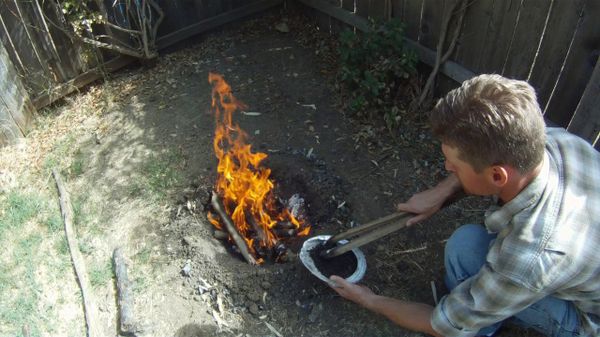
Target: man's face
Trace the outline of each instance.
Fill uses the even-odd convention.
[[[455,174],[461,183],[463,188],[466,193],[476,195],[491,195],[497,193],[497,187],[491,183],[489,174],[491,174],[489,168],[484,169],[481,173],[477,173],[471,165],[459,158],[459,150],[455,147],[442,143],[442,151],[445,157],[445,166],[446,170]]]

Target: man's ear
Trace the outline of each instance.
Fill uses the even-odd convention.
[[[509,171],[504,167],[500,165],[494,165],[489,168],[489,172],[488,176],[492,184],[498,187],[504,187],[508,181],[509,177]]]

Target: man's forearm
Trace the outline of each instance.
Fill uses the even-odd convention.
[[[373,294],[364,304],[365,307],[375,312],[385,316],[396,324],[409,330],[423,332],[435,336],[440,336],[432,327],[430,321],[433,310],[432,306],[426,304],[399,300],[383,296]]]

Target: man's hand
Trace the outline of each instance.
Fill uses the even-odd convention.
[[[363,285],[359,285],[351,283],[342,278],[338,276],[333,275],[329,278],[334,284],[332,287],[333,290],[343,297],[364,307],[368,308],[369,300],[374,294],[369,288]]]
[[[415,194],[405,203],[399,203],[396,207],[398,211],[401,211],[418,214],[407,221],[407,225],[409,226],[422,221],[428,218],[439,210],[443,205],[445,201],[461,188],[460,182],[456,176],[453,174],[431,189]]]

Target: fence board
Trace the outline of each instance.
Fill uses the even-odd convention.
[[[419,28],[420,32],[419,43],[429,49],[436,50],[440,34],[440,31],[445,12],[448,7],[447,1],[443,0],[424,0],[423,5],[423,10]],[[448,0],[451,1],[458,1],[456,0]]]
[[[493,13],[493,0],[479,0],[469,3],[465,13],[464,22],[458,44],[455,52],[453,55],[453,59],[467,68],[472,70],[477,73],[481,72],[480,65],[482,47],[483,47],[486,41],[486,37],[491,28],[490,25]]]
[[[600,31],[598,28],[598,19],[600,16],[600,3],[596,0],[585,0],[583,16],[581,18],[563,69],[545,112],[546,118],[563,127],[567,125],[592,74],[600,43]]]
[[[406,36],[410,39],[416,42],[420,42],[419,41],[421,22],[421,17],[424,0],[407,0],[405,4],[405,14],[406,32]]]
[[[397,18],[403,22],[405,22],[405,4],[406,0],[392,0],[391,5],[392,7],[391,14],[393,18]]]
[[[584,92],[573,117],[568,126],[567,130],[587,140],[593,145],[599,143],[598,138],[600,130],[600,57],[598,57],[590,80]]]
[[[370,0],[355,0],[356,6],[356,15],[357,15],[364,18],[368,18],[368,16]]]
[[[3,44],[0,42],[0,145],[5,145],[11,143],[16,139],[23,136],[27,133],[31,119],[35,111],[28,97],[28,96]]]
[[[387,19],[388,17],[388,6],[389,0],[370,0],[369,5],[369,9],[368,16],[378,21],[382,21]]]
[[[354,12],[355,8],[355,0],[342,0],[342,4],[341,7],[351,12]]]
[[[40,92],[47,89],[45,71],[39,58],[33,53],[34,47],[28,36],[25,25],[22,23],[17,10],[13,1],[0,1],[0,13],[7,29],[3,34],[8,34],[18,52],[19,58],[23,66],[23,71],[22,76],[28,80],[24,83],[30,92]]]
[[[528,80],[535,85],[539,102],[544,111],[550,96],[559,75],[580,17],[582,13],[584,1],[580,0],[578,1],[554,1],[552,10],[542,42],[540,46],[538,55]]]
[[[505,64],[502,69],[502,74],[507,77],[525,80],[528,76],[532,62],[536,54],[537,48],[543,32],[549,10],[550,1],[528,0],[524,0],[520,9],[515,31]]]
[[[480,48],[478,67],[475,70],[482,73],[501,73],[505,58],[508,53],[516,24],[517,17],[519,10],[519,3],[515,1],[493,0],[490,21],[488,25],[485,39]]]

